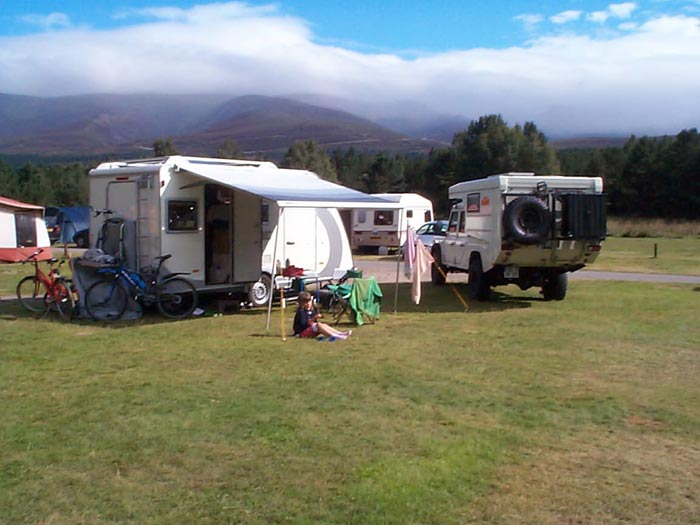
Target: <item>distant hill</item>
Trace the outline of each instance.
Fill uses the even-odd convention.
[[[358,150],[408,152],[418,152],[444,146],[440,142],[409,137],[348,113],[282,98],[251,96],[232,98],[223,96],[119,95],[91,95],[51,98],[30,97],[0,94],[0,154],[13,155],[77,156],[96,155],[126,155],[140,153],[149,148],[155,139],[170,137],[181,153],[211,155],[227,140],[235,140],[244,151],[265,153],[272,156],[282,154],[294,141],[311,139],[328,149],[353,146]]]

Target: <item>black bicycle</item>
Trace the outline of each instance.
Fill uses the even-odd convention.
[[[105,279],[96,282],[87,289],[84,302],[86,310],[93,319],[103,321],[111,321],[118,320],[124,315],[131,296],[146,306],[155,305],[163,316],[174,319],[183,319],[189,317],[198,305],[198,295],[193,283],[182,277],[185,273],[173,273],[160,277],[160,271],[164,261],[170,258],[169,254],[154,258],[158,263],[154,269],[141,273],[125,268],[119,260],[116,265],[98,269],[97,273],[101,274]]]

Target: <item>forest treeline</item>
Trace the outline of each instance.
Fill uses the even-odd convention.
[[[286,167],[310,169],[326,179],[369,193],[400,192],[417,192],[431,199],[439,217],[448,213],[448,187],[458,182],[511,171],[532,172],[542,175],[553,174],[603,176],[611,215],[698,220],[700,216],[700,136],[696,129],[684,130],[677,135],[658,138],[632,136],[622,148],[602,148],[556,151],[534,123],[510,126],[498,115],[488,115],[471,122],[466,129],[455,134],[451,146],[421,155],[404,155],[360,152],[353,149],[326,152],[313,141],[304,141],[293,144],[280,164]],[[15,199],[44,205],[67,206],[88,204],[87,172],[92,166],[82,163],[45,165],[29,164],[14,169],[0,160],[0,194]],[[228,141],[219,148],[217,155],[226,158],[244,158],[235,142]],[[177,154],[170,139],[160,139],[154,143],[156,155]]]

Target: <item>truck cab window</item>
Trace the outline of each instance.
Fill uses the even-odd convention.
[[[460,212],[456,210],[451,212],[448,228],[448,232],[457,232],[459,221]]]

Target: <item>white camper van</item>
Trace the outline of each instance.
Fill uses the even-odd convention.
[[[252,287],[249,298],[253,305],[267,304],[271,288],[271,277],[278,267],[292,265],[306,270],[308,275],[320,282],[337,279],[354,266],[350,244],[339,211],[335,208],[292,208],[279,215],[279,208],[274,202],[265,201],[262,206],[262,236],[264,247],[260,279]]]
[[[477,180],[458,183],[449,188],[449,198],[453,203],[446,236],[443,241],[433,246],[432,283],[439,285],[445,283],[445,274],[449,272],[469,272],[468,292],[471,298],[482,300],[489,298],[491,286],[513,283],[524,289],[540,285],[545,299],[563,300],[567,290],[567,272],[573,272],[595,261],[601,249],[601,242],[606,236],[606,219],[605,196],[602,192],[602,178],[595,177],[537,176],[532,173],[507,173]]]
[[[94,209],[108,209],[124,223],[124,237],[119,246],[128,267],[140,268],[150,264],[155,256],[173,254],[167,263],[169,272],[186,272],[198,291],[249,293],[252,284],[260,279],[265,243],[263,236],[263,203],[272,204],[281,217],[292,210],[303,209],[361,208],[391,206],[389,202],[321,179],[307,170],[281,169],[269,162],[176,156],[159,158],[104,163],[89,172],[90,204]],[[273,241],[270,261],[290,259],[289,255],[274,253],[281,246],[286,247],[285,231],[280,231],[277,246]],[[102,217],[91,217],[91,239],[99,239],[103,221]],[[322,235],[311,224],[307,233],[319,246],[323,245]],[[341,260],[338,265],[344,266],[347,261]]]
[[[406,228],[410,226],[415,230],[423,224],[433,220],[433,208],[430,200],[420,195],[413,193],[381,193],[374,196],[393,203],[399,207],[397,209],[385,208],[354,210],[352,216],[351,245],[353,249],[362,250],[366,248],[393,247],[402,246],[406,238]]]

